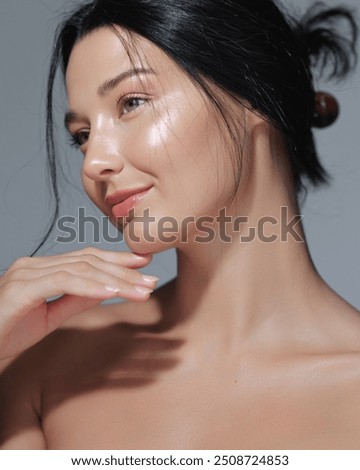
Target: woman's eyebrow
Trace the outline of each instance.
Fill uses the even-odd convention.
[[[77,120],[78,116],[77,113],[74,112],[69,110],[69,111],[66,112],[64,119],[64,125],[67,131],[70,133],[70,125],[73,121]]]
[[[147,74],[151,73],[155,74],[155,71],[153,69],[137,68],[133,68],[121,73],[115,77],[106,81],[99,87],[97,92],[100,97],[104,97],[121,82],[126,79],[135,75],[142,74]]]
[[[101,85],[98,87],[97,94],[102,98],[104,97],[120,83],[126,79],[139,74],[156,74],[155,70],[148,68],[149,69],[143,68],[133,68],[128,70],[121,73],[115,77],[111,79],[107,80]],[[75,121],[78,117],[77,113],[70,110],[65,113],[64,123],[65,127],[69,132],[69,127],[71,122]]]

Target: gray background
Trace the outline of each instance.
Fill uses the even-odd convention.
[[[45,134],[45,93],[47,70],[53,33],[63,12],[76,5],[77,1],[59,0],[0,0],[0,54],[1,62],[0,85],[0,155],[0,268],[7,268],[17,257],[29,255],[37,245],[49,224],[51,211],[50,187],[46,171],[44,138]],[[305,230],[313,260],[322,277],[343,297],[355,307],[360,308],[360,261],[359,238],[360,224],[359,203],[360,197],[359,114],[360,110],[359,75],[359,66],[355,74],[340,84],[317,84],[318,89],[324,89],[333,93],[341,102],[341,117],[336,125],[316,133],[321,160],[334,179],[331,187],[309,192],[306,204],[303,209]],[[102,215],[90,202],[81,189],[80,177],[81,157],[68,149],[66,137],[60,133],[60,153],[69,182],[62,184],[60,189],[62,196],[61,214],[77,216],[77,206],[86,207],[86,215]],[[171,250],[155,256],[154,261],[144,271],[161,277],[160,286],[176,275],[175,253]],[[54,231],[51,240],[38,254],[45,255],[84,248],[86,244],[76,242],[66,245],[53,242],[60,232]],[[310,4],[309,0],[283,0],[284,5],[300,13]],[[122,243],[104,243],[96,246],[112,250],[123,250],[127,247]],[[66,107],[64,91],[60,89],[56,102],[62,110]],[[352,7],[358,7],[358,0],[345,0],[341,3]],[[91,243],[93,233],[88,233],[87,243]],[[328,5],[337,5],[337,1],[326,1]],[[116,236],[114,227],[110,234]]]

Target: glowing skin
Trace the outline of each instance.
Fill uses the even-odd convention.
[[[249,223],[241,228],[243,236],[262,216],[271,216],[279,221],[281,205],[289,207],[289,221],[297,212],[285,165],[274,165],[275,160],[286,161],[280,140],[263,119],[228,99],[229,108],[239,116],[239,143],[242,147],[244,166],[248,168],[232,206],[227,204],[235,189],[234,172],[225,132],[217,126],[202,95],[175,63],[159,49],[142,38],[138,39],[143,55],[134,66],[152,68],[157,74],[143,74],[141,82],[135,77],[122,82],[106,94],[99,95],[98,87],[132,67],[128,57],[117,36],[110,30],[104,29],[92,33],[76,44],[71,54],[66,76],[69,109],[78,116],[68,126],[72,134],[80,134],[84,156],[82,177],[85,190],[94,203],[110,216],[104,197],[121,189],[154,186],[149,194],[135,207],[135,216],[143,215],[146,207],[157,220],[165,216],[173,216],[179,223],[187,217],[214,216],[226,205],[228,215],[249,217]],[[265,243],[257,239],[250,243],[240,243],[240,233],[232,233],[232,243],[225,243],[217,238],[210,244],[198,244],[190,239],[188,243],[180,243],[178,238],[167,245],[157,239],[152,244],[146,241],[141,224],[130,222],[123,231],[131,249],[139,253],[156,252],[176,246],[178,255],[178,280],[168,308],[180,318],[189,317],[177,327],[185,328],[191,360],[202,355],[203,349],[211,337],[212,347],[227,354],[232,350],[237,355],[240,344],[244,345],[250,336],[258,334],[280,348],[286,347],[284,341],[277,342],[278,322],[284,314],[287,319],[289,306],[297,305],[299,318],[308,315],[313,318],[313,303],[321,302],[323,285],[312,264],[305,243],[299,243],[290,237],[288,242]],[[136,103],[135,109],[118,105],[119,96],[131,94],[150,100]],[[266,235],[280,235],[279,226],[265,225]],[[141,240],[135,243],[129,236],[130,227]],[[151,225],[151,235],[156,236],[155,224]],[[223,311],[226,300],[226,316],[218,314]],[[252,330],[255,324],[265,328]],[[298,233],[302,234],[301,225],[297,225]],[[289,331],[287,335],[289,342],[293,332]],[[189,231],[194,236],[194,226]]]
[[[132,67],[123,50],[119,49],[119,40],[112,31],[104,30],[98,35],[90,35],[87,40],[78,44],[71,57],[67,73],[67,85],[70,109],[84,118],[72,121],[69,127],[71,133],[86,132],[91,129],[89,139],[81,148],[85,155],[83,170],[83,185],[91,199],[100,209],[109,215],[109,209],[104,203],[104,196],[125,188],[154,186],[152,192],[135,211],[135,215],[140,215],[148,206],[153,217],[172,216],[179,221],[188,216],[199,216],[216,214],[216,210],[234,192],[233,169],[227,162],[229,156],[213,126],[209,122],[209,116],[204,99],[191,83],[180,72],[175,63],[163,60],[163,54],[156,50],[148,43],[144,43],[143,50],[151,65],[156,64],[157,74],[141,75],[144,87],[136,76],[121,83],[104,97],[97,95],[98,85]],[[147,101],[137,102],[135,108],[125,115],[117,104],[118,97],[124,93],[128,95],[133,93]],[[131,248],[138,252],[159,251],[170,247],[160,243],[148,244],[144,241],[136,244],[129,239],[129,227],[124,234]],[[89,63],[86,50],[89,46],[96,51]],[[141,235],[141,226],[135,223],[135,235]],[[105,47],[110,55],[100,53]],[[156,235],[154,222],[151,232]]]
[[[17,365],[15,378],[7,388],[21,396],[13,432],[26,448],[79,449],[354,449],[360,441],[360,378],[359,373],[360,327],[359,312],[344,301],[322,280],[313,265],[305,242],[297,242],[291,237],[286,241],[239,243],[240,233],[234,233],[231,243],[225,243],[218,237],[210,244],[195,243],[193,226],[189,243],[181,244],[178,237],[166,246],[157,239],[152,243],[146,241],[141,225],[136,231],[140,242],[130,241],[131,221],[123,230],[132,251],[155,253],[171,247],[177,248],[178,278],[157,290],[145,303],[128,302],[97,307],[72,318],[47,341],[41,343]],[[66,76],[69,109],[78,116],[69,120],[69,131],[81,137],[84,156],[82,177],[86,193],[105,214],[112,215],[104,197],[122,189],[153,186],[151,192],[135,207],[135,216],[141,216],[147,207],[155,217],[172,216],[179,221],[188,216],[216,215],[234,192],[233,168],[224,132],[214,122],[200,93],[179,68],[158,48],[140,37],[139,44],[148,64],[158,74],[142,76],[144,86],[134,77],[100,97],[97,92],[98,86],[129,69],[130,63],[122,44],[113,32],[101,28],[77,42],[72,52]],[[229,100],[229,108],[239,116],[239,144],[247,170],[227,214],[247,216],[250,222],[242,230],[243,234],[263,216],[279,218],[281,205],[289,208],[288,219],[298,213],[281,138],[262,118]],[[119,109],[117,102],[121,95],[132,93],[150,99],[154,107],[142,102]],[[279,234],[279,227],[266,225],[265,235]],[[37,412],[29,417],[29,409]]]

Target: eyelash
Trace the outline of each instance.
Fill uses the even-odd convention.
[[[129,95],[125,94],[120,96],[120,97],[117,101],[117,106],[118,108],[122,107],[128,102],[135,100],[139,100],[144,101],[144,104],[149,101],[149,99],[135,95]],[[83,145],[79,140],[79,136],[82,134],[89,134],[89,132],[80,131],[80,132],[71,135],[70,138],[70,144],[72,147],[79,148]],[[124,114],[129,114],[132,112],[136,112],[137,107],[134,111],[130,111]]]

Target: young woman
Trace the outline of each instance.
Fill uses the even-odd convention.
[[[322,279],[311,260],[299,214],[299,200],[308,182],[317,185],[327,182],[327,174],[317,157],[311,127],[330,125],[337,115],[337,103],[331,96],[314,91],[311,66],[333,64],[329,75],[342,77],[353,67],[357,28],[349,10],[315,8],[299,22],[284,16],[271,0],[97,0],[79,7],[59,28],[52,57],[48,95],[48,152],[56,193],[56,166],[52,116],[52,90],[58,66],[64,71],[68,100],[65,124],[75,145],[83,152],[82,182],[89,197],[124,235],[132,253],[119,253],[90,248],[57,256],[20,258],[0,278],[1,444],[3,449],[357,449],[360,441],[360,313],[339,296]],[[177,251],[178,277],[155,291],[157,279],[142,276],[138,269],[148,264],[155,253],[175,247]],[[348,40],[335,29],[335,20],[344,18],[351,28]],[[102,299],[121,297],[124,303],[100,306]]]

